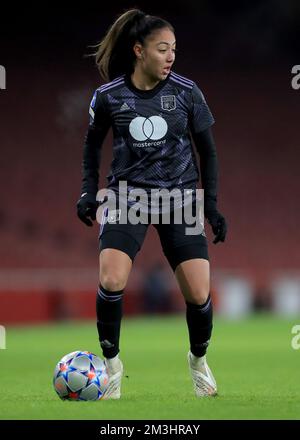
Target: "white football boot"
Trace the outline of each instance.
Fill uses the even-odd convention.
[[[120,399],[121,395],[121,383],[123,372],[123,364],[118,355],[110,359],[105,357],[104,362],[106,366],[109,378],[108,385],[106,390],[103,395],[102,400],[113,399]]]
[[[217,385],[212,373],[206,362],[206,356],[198,357],[194,356],[189,350],[188,355],[188,362],[191,374],[195,392],[196,396],[199,397],[213,396],[217,395]]]

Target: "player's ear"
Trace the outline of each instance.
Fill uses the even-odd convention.
[[[143,50],[142,45],[139,43],[135,43],[134,47],[133,48],[135,54],[138,59],[141,59],[142,58]]]

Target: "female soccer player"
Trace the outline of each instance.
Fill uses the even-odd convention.
[[[121,212],[120,182],[126,182],[128,189],[143,189],[149,194],[161,189],[192,193],[192,206],[196,203],[196,185],[199,179],[199,172],[191,141],[192,137],[200,157],[201,180],[204,191],[204,215],[211,226],[215,236],[214,243],[224,242],[227,228],[225,219],[217,209],[217,160],[216,149],[210,127],[214,120],[202,93],[195,83],[171,70],[175,59],[176,43],[174,29],[170,23],[159,17],[148,15],[137,9],[130,9],[117,18],[97,48],[96,61],[100,72],[106,83],[95,91],[89,110],[90,122],[84,143],[83,160],[83,180],[81,196],[77,204],[77,212],[80,219],[90,227],[96,218],[98,185],[101,147],[110,127],[114,130],[113,158],[107,188],[115,193],[120,203],[118,210],[104,209],[99,235],[100,253],[100,271],[96,305],[99,340],[110,378],[104,398],[120,399],[123,365],[119,357],[119,347],[123,294],[136,254],[140,250],[150,223],[120,222]],[[163,251],[176,277],[186,303],[186,318],[189,334],[188,363],[196,396],[214,396],[217,392],[216,382],[206,362],[206,352],[212,332],[212,304],[210,296],[210,270],[206,237],[204,229],[195,235],[186,234],[187,221],[175,222],[175,211],[185,207],[184,202],[172,206],[169,224],[151,222],[158,231]],[[164,211],[161,205],[159,215]]]

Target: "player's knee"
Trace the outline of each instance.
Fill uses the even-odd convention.
[[[110,291],[114,292],[115,291],[119,291],[124,289],[126,285],[126,278],[124,275],[116,273],[107,273],[109,274],[105,274],[101,275],[100,280],[101,285],[107,290]]]
[[[199,286],[199,287],[190,291],[190,297],[189,299],[192,303],[200,305],[205,304],[206,300],[207,301],[209,294],[209,287],[207,286]]]

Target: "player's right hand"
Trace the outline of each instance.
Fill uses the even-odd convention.
[[[215,238],[213,241],[214,245],[215,244],[219,242],[224,242],[226,237],[227,231],[227,223],[223,215],[216,209],[213,210],[205,211],[205,216],[212,228]]]
[[[96,196],[88,193],[83,193],[77,203],[77,214],[80,220],[88,226],[93,226],[93,222],[90,220],[95,220],[96,218],[96,214],[98,206],[98,202],[96,200]]]

